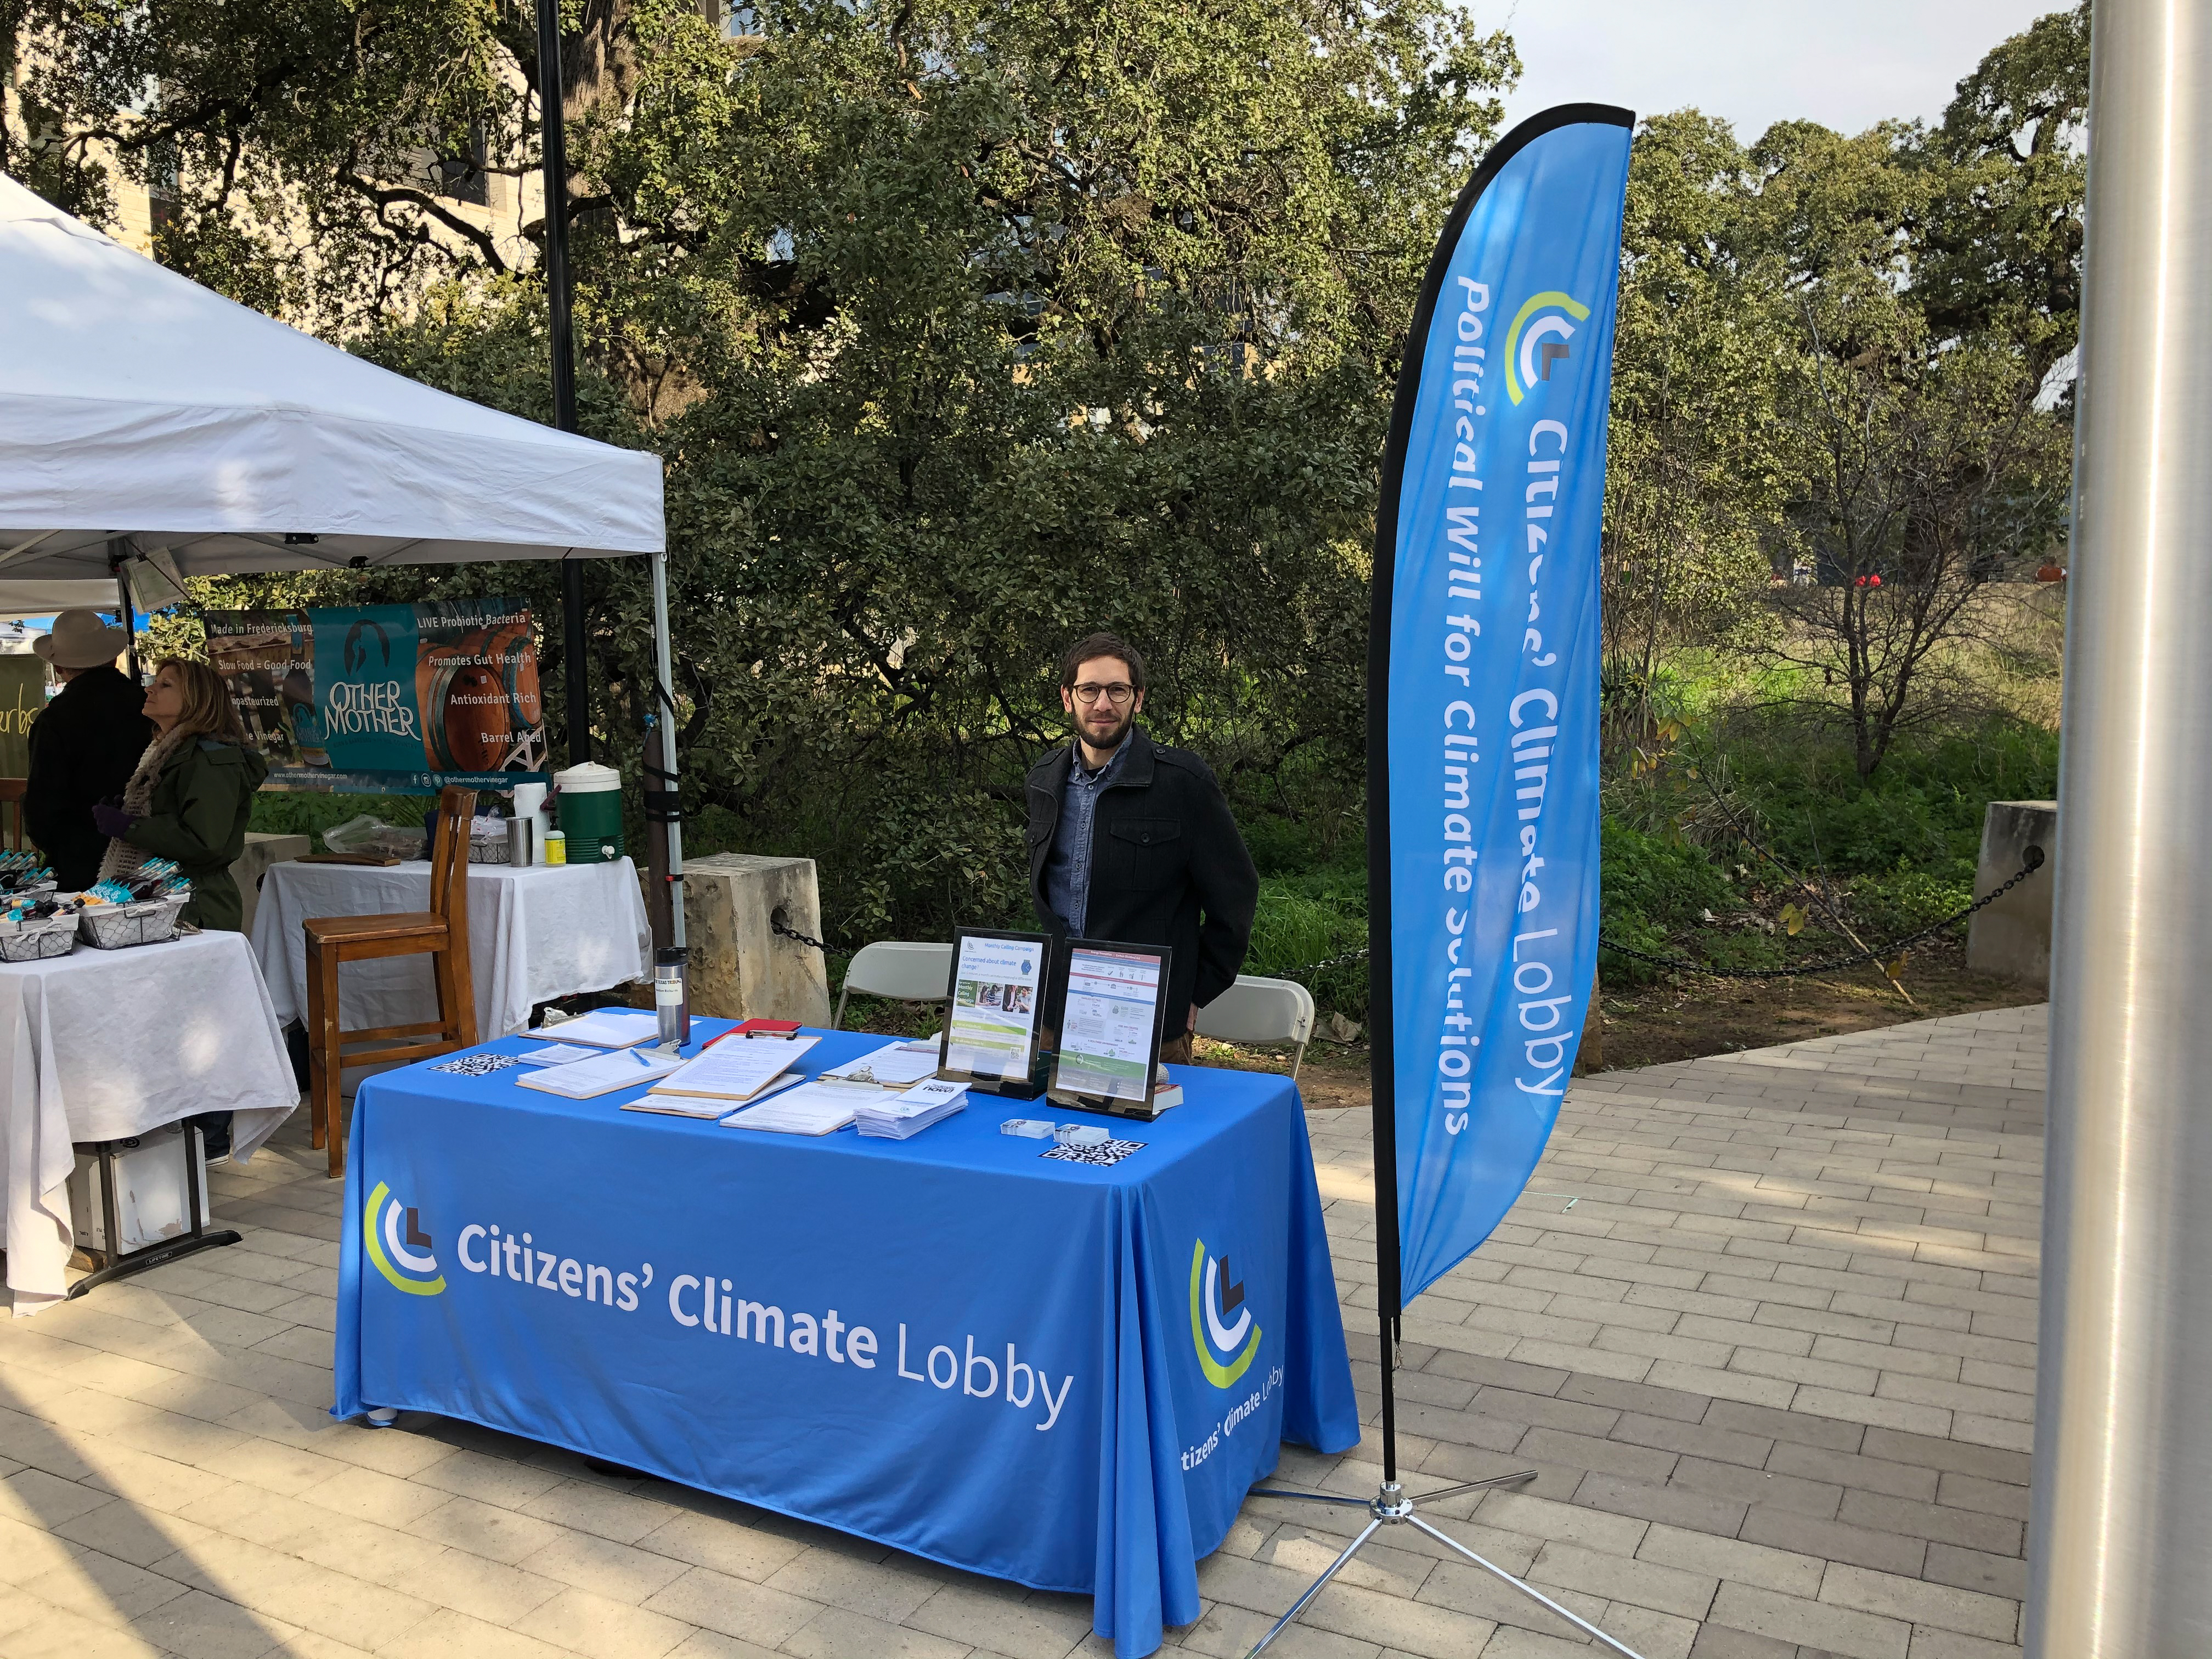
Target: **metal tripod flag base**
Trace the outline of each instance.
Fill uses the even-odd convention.
[[[1249,1497],[1309,1501],[1366,1509],[1371,1517],[1364,1528],[1250,1650],[1246,1659],[1256,1659],[1297,1620],[1297,1616],[1381,1529],[1394,1523],[1409,1525],[1496,1577],[1580,1630],[1590,1638],[1628,1659],[1642,1658],[1632,1650],[1538,1590],[1532,1585],[1486,1559],[1415,1514],[1415,1500],[1395,1480],[1385,1480],[1374,1499],[1364,1499],[1329,1494],[1260,1488],[1251,1489]],[[1535,1478],[1532,1470],[1452,1486],[1423,1495],[1428,1502],[1479,1488],[1518,1484]]]

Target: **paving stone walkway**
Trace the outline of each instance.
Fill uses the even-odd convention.
[[[1413,1304],[1401,1352],[1401,1453],[1414,1489],[1533,1467],[1530,1486],[1440,1501],[1430,1518],[1656,1659],[2015,1659],[2033,1403],[2045,1015],[2039,1007],[1989,1012],[1577,1081],[1531,1190],[1486,1246]],[[412,1417],[380,1433],[327,1419],[340,1196],[295,1126],[250,1166],[216,1173],[216,1207],[247,1239],[23,1321],[0,1320],[0,1656],[534,1659],[1050,1659],[1110,1651],[1088,1632],[1088,1598],[1031,1593],[659,1481],[604,1477],[570,1455],[447,1420]],[[1392,1528],[1274,1650],[1286,1659],[1579,1659],[1593,1651],[1567,1625],[1407,1530]],[[1338,1549],[1359,1513],[1256,1500],[1200,1575],[1207,1611],[1168,1644],[1208,1656],[1239,1655]],[[1362,1390],[1376,1408],[1370,1144],[1363,1112],[1315,1110],[1310,1116]],[[1380,1475],[1374,1436],[1337,1459],[1286,1451],[1281,1478],[1366,1496]]]

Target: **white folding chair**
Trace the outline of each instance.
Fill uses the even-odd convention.
[[[880,941],[868,944],[854,956],[842,982],[831,1029],[840,1029],[848,996],[854,992],[910,1003],[944,1004],[947,999],[954,946],[948,943]]]
[[[1316,1003],[1306,987],[1288,980],[1240,975],[1228,989],[1198,1012],[1196,1032],[1211,1039],[1234,1043],[1294,1043],[1297,1046],[1291,1076],[1294,1080],[1313,1030]]]

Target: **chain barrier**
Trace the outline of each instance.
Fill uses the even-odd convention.
[[[2022,866],[2014,874],[1984,897],[1919,930],[1856,953],[1789,968],[1768,969],[1723,969],[1682,957],[1663,957],[1621,945],[1600,931],[1600,948],[1662,967],[1723,979],[1766,979],[1799,976],[1832,971],[1868,962],[1886,960],[1894,952],[1964,921],[2003,896],[2042,867],[2046,860],[2042,848],[2033,845],[2024,849]],[[1370,947],[1364,946],[1322,961],[1280,971],[1285,977],[1301,978],[1360,960],[1370,955]]]
[[[1603,950],[1662,968],[1715,978],[1758,980],[1804,976],[1887,959],[1891,952],[1899,951],[1973,915],[2036,872],[2047,860],[2041,847],[2032,844],[2024,849],[2022,867],[1990,893],[1948,915],[1915,932],[1852,954],[1791,967],[1765,969],[1725,969],[1678,957],[1663,957],[1618,943],[1601,931],[1598,942]],[[1370,947],[1364,945],[1328,958],[1280,971],[1285,977],[1301,978],[1363,960],[1370,954]],[[828,955],[847,955],[786,925],[779,914],[770,919],[771,933]]]
[[[2022,866],[2012,877],[1984,897],[1917,931],[1856,953],[1788,968],[1767,969],[1723,969],[1681,957],[1662,957],[1621,945],[1600,932],[1600,948],[1662,968],[1722,979],[1759,980],[1803,976],[1887,959],[1888,953],[1899,951],[1973,915],[2039,870],[2046,860],[2042,848],[2032,844],[2024,849]]]
[[[823,951],[826,957],[832,955],[847,955],[850,953],[835,950],[818,939],[811,937],[787,926],[781,918],[783,913],[780,909],[770,917],[770,928],[773,934],[789,939],[804,946]]]
[[[1330,969],[1352,963],[1366,958],[1370,954],[1370,947],[1363,945],[1337,956],[1317,962],[1284,970],[1285,975],[1290,977],[1319,974]]]

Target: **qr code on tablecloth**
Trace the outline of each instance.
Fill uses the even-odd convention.
[[[430,1067],[432,1071],[470,1077],[481,1077],[524,1064],[519,1056],[503,1054],[480,1054],[463,1055]]]
[[[1132,1140],[1110,1139],[1103,1143],[1087,1146],[1073,1145],[1057,1145],[1041,1154],[1043,1158],[1083,1164],[1095,1167],[1111,1168],[1147,1144]]]

